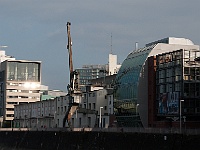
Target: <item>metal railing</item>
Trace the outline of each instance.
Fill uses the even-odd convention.
[[[122,132],[127,133],[125,132],[136,133],[147,133],[168,134],[183,134],[192,135],[196,135],[200,134],[200,129],[182,129],[182,132],[180,133],[180,129],[178,128],[143,128],[131,128],[125,127],[121,128],[116,127],[112,128],[70,128],[72,129],[68,128],[0,128],[0,131],[71,131],[78,132],[82,131],[91,132]]]

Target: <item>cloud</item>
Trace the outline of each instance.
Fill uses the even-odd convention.
[[[147,43],[169,36],[190,38],[196,44],[200,44],[199,31],[200,22],[198,13],[200,2],[199,0],[194,0],[190,1],[186,0],[177,1],[171,0],[166,1],[156,0],[103,0],[99,1],[89,0],[42,0],[0,0],[0,18],[1,22],[0,35],[0,44],[9,46],[6,53],[13,55],[18,59],[42,60],[43,65],[42,69],[44,82],[48,83],[50,87],[60,87],[62,82],[66,81],[68,68],[68,54],[66,48],[66,42],[67,38],[66,31],[66,22],[71,21],[71,32],[73,43],[73,47],[74,67],[80,67],[85,64],[106,64],[108,60],[108,54],[111,48],[111,32],[112,34],[112,45],[113,53],[118,55],[119,62],[122,63],[126,57],[135,47],[135,42],[139,42],[139,47],[143,47]],[[63,75],[58,77],[59,81],[55,82],[55,71]],[[62,88],[65,87],[63,83]]]

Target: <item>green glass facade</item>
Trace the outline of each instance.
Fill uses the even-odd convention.
[[[143,65],[145,62],[149,54],[155,45],[151,45],[151,46],[140,49],[129,54],[122,64],[122,65],[116,77],[115,83],[114,94],[115,97],[114,102],[114,109],[115,113],[119,126],[135,127],[142,126],[139,115],[137,110],[139,105],[137,102],[138,94],[138,88],[139,80],[141,73],[143,70]]]

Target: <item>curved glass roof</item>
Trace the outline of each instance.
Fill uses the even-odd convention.
[[[139,116],[137,110],[137,101],[138,87],[139,79],[143,64],[144,64],[148,56],[151,51],[155,46],[156,45],[152,45],[147,47],[139,49],[130,53],[124,61],[117,75],[115,80],[114,95],[115,98],[114,103],[114,109],[117,120],[119,126],[134,127],[142,126],[142,124]]]
[[[139,49],[130,53],[124,61],[116,77],[115,83],[116,81],[115,88],[115,99],[120,100],[136,100],[137,98],[137,87],[140,74],[142,67],[150,52],[155,46],[155,44],[153,45]]]

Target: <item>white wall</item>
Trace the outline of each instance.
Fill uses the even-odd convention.
[[[118,65],[117,62],[117,55],[109,54],[109,75],[111,75],[116,74],[121,66],[122,65]]]
[[[68,96],[60,96],[62,97],[58,97],[53,100],[48,100],[25,104],[16,106],[15,109],[15,125],[16,125],[18,121],[18,126],[20,123],[20,127],[26,127],[38,128],[45,127],[49,128],[56,127],[62,128],[63,126],[63,119],[68,108]],[[100,114],[99,109],[100,111],[100,107],[104,107],[101,109],[102,121],[102,126],[105,119],[105,127],[106,129],[109,125],[109,114],[113,114],[113,95],[107,95],[107,92],[104,88],[103,90],[91,91],[88,93],[82,93],[84,94],[88,94],[88,99],[86,104],[86,99],[84,99],[84,96],[79,96],[74,97],[77,98],[80,102],[80,104],[81,108],[78,108],[77,112],[75,107],[74,110],[71,115],[72,115],[71,119],[70,120],[72,127],[79,128],[95,127],[96,123],[98,128],[98,121]],[[83,107],[85,107],[84,103],[88,109],[88,111]],[[66,122],[66,128],[68,124]],[[85,112],[89,112],[90,113],[83,113]]]

